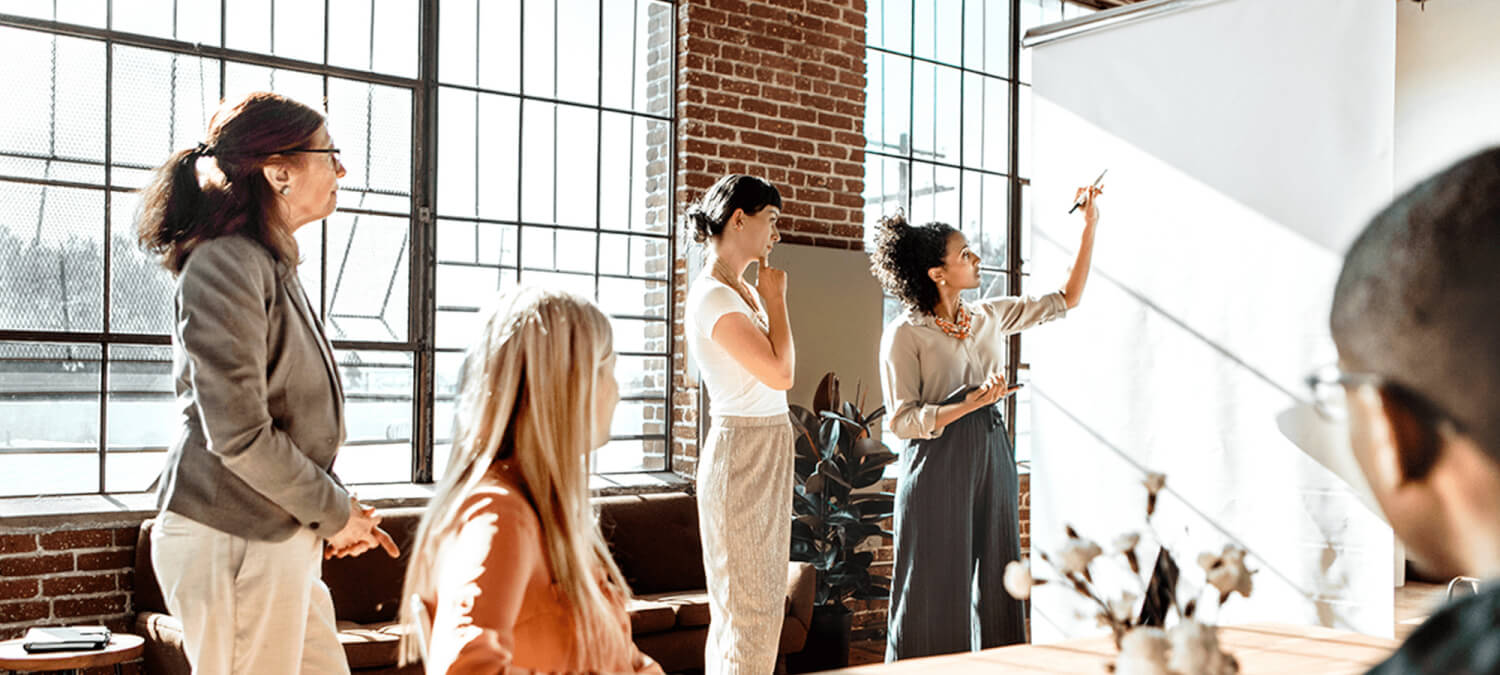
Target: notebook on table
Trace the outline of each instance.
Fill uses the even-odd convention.
[[[110,630],[103,626],[69,626],[67,627],[37,627],[28,629],[23,639],[23,647],[28,653],[67,651],[97,650],[105,648],[109,643],[111,635]]]

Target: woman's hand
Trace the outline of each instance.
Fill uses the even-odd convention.
[[[1006,381],[1003,374],[997,371],[991,374],[980,387],[969,392],[965,398],[965,404],[971,409],[976,409],[995,404],[1014,389],[1006,390]]]
[[[1075,203],[1081,200],[1083,203],[1083,215],[1086,226],[1093,226],[1097,224],[1099,217],[1099,213],[1096,199],[1102,192],[1102,187],[1083,187],[1078,189],[1075,195]]]
[[[379,527],[382,518],[378,515],[373,507],[365,507],[351,497],[351,506],[350,517],[343,528],[326,542],[325,559],[336,557],[358,556],[377,546],[385,550],[390,557],[394,558],[400,555],[399,549],[390,535]]]
[[[756,286],[758,292],[763,299],[784,299],[787,285],[787,276],[784,270],[770,266],[767,257],[760,257],[759,262],[759,268],[757,273]]]

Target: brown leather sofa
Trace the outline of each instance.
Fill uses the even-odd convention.
[[[603,532],[636,597],[629,608],[634,639],[642,650],[659,661],[667,672],[701,669],[709,619],[695,501],[691,495],[673,493],[597,498]],[[394,560],[377,551],[359,557],[325,561],[322,575],[333,597],[341,640],[352,670],[363,675],[420,673],[417,667],[397,668],[397,646],[401,631],[396,619],[407,556]],[[180,622],[168,615],[150,562],[150,531],[154,523],[148,519],[140,528],[136,553],[135,596],[135,632],[146,638],[145,661],[148,674],[190,673],[182,644]],[[815,572],[807,563],[789,563],[786,613],[778,652],[784,656],[802,650],[810,624],[814,597]],[[412,538],[422,510],[411,508],[383,511],[385,527],[404,551]]]

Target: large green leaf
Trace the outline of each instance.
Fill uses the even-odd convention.
[[[838,410],[840,406],[839,381],[835,373],[829,371],[821,380],[814,394],[813,405],[813,410],[820,413],[829,410]]]
[[[825,482],[825,476],[820,472],[806,478],[808,479],[803,483],[804,490],[809,494],[819,494],[824,490]]]

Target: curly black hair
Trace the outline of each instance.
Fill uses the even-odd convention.
[[[928,274],[930,268],[943,266],[949,238],[958,231],[948,224],[937,222],[916,226],[909,225],[903,214],[899,213],[882,218],[876,229],[873,252],[871,256],[871,271],[887,292],[899,299],[907,308],[928,314],[932,313],[940,298],[938,287]]]

